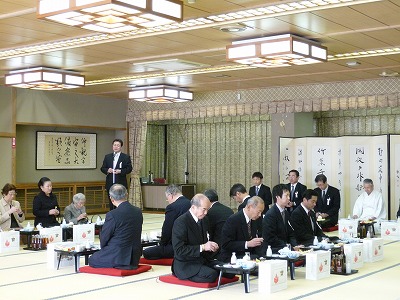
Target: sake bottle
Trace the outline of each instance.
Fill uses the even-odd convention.
[[[272,250],[270,245],[269,244],[266,252],[266,256],[268,257],[272,257]]]
[[[319,237],[315,236],[313,241],[313,245],[316,246],[318,245],[318,238]]]
[[[230,261],[231,265],[235,265],[237,261],[236,253],[234,252],[232,252],[232,255]]]

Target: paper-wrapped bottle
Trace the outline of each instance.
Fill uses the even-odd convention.
[[[97,216],[96,224],[99,225],[101,223],[101,219],[100,216]]]
[[[64,217],[61,225],[62,228],[65,228],[67,226],[65,218]]]

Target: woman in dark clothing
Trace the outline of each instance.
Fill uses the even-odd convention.
[[[52,194],[52,184],[50,179],[46,177],[42,177],[38,182],[38,186],[41,191],[39,194],[34,197],[33,204],[33,213],[35,216],[34,226],[36,227],[40,222],[43,227],[47,227],[58,226],[60,225],[56,218],[60,212],[56,196]]]

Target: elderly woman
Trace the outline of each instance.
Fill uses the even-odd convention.
[[[67,224],[68,223],[72,222],[76,225],[77,224],[85,224],[88,222],[87,215],[85,209],[85,205],[84,207],[86,200],[85,195],[81,193],[78,193],[73,196],[73,201],[70,205],[65,208],[64,213],[64,218]]]
[[[16,195],[16,187],[12,184],[6,183],[2,190],[2,196],[0,208],[0,226],[1,230],[5,231],[11,228],[22,228],[21,222],[25,221],[25,216],[22,210],[21,211],[20,203],[14,199]]]
[[[46,177],[42,177],[38,182],[38,186],[41,192],[34,197],[33,204],[33,213],[35,216],[34,226],[36,227],[41,222],[43,227],[51,227],[60,225],[56,219],[59,214],[60,213],[56,195],[52,194],[52,183],[50,179]]]

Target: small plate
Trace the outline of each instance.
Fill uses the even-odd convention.
[[[280,258],[287,258],[287,255],[279,255]]]
[[[272,254],[272,257],[279,257],[279,255],[277,254]]]

